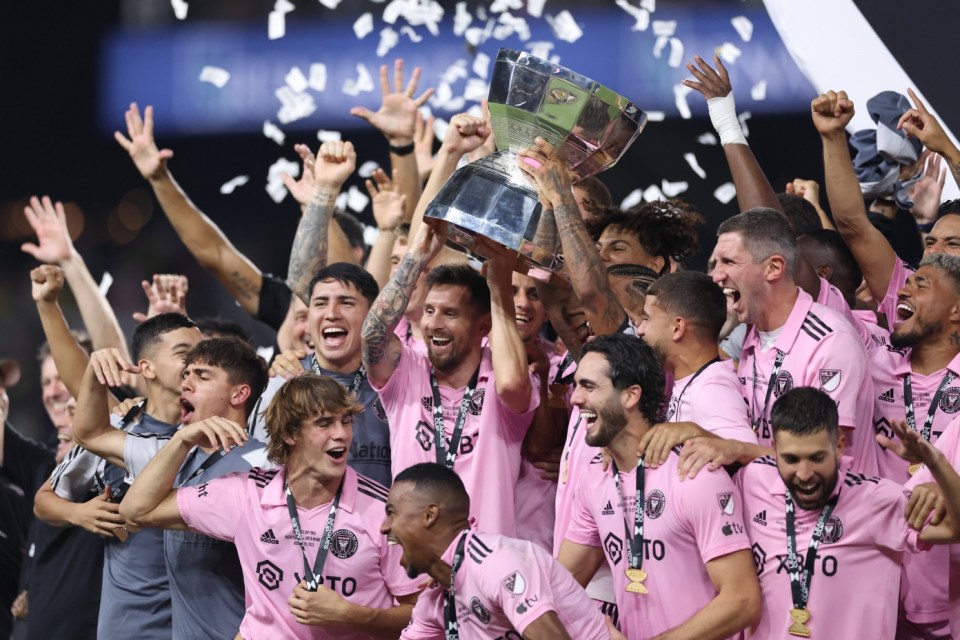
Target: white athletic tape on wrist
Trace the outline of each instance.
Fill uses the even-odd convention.
[[[707,101],[709,115],[714,128],[719,136],[721,145],[734,144],[748,144],[737,116],[733,92],[725,96],[710,98]]]

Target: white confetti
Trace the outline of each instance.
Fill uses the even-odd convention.
[[[449,122],[441,118],[437,117],[434,121],[434,133],[436,138],[442,141],[445,137],[447,130],[449,126]]]
[[[554,16],[547,15],[546,20],[551,27],[556,37],[560,40],[571,43],[576,42],[583,34],[582,30],[568,10],[564,10]]]
[[[675,105],[683,119],[687,119],[691,118],[691,113],[686,96],[694,89],[682,84],[676,84],[673,88],[675,99]]]
[[[554,47],[554,43],[547,41],[527,42],[527,49],[531,55],[541,58],[548,59],[552,50]]]
[[[481,104],[474,104],[465,112],[469,115],[479,118],[484,118],[484,115]]]
[[[340,4],[342,0],[319,0],[320,4],[327,8],[332,10],[337,8],[339,4]]]
[[[524,4],[523,0],[494,0],[489,9],[490,13],[501,13],[505,11],[514,11],[522,9]]]
[[[284,79],[286,84],[296,93],[303,93],[309,86],[308,81],[299,67],[295,66],[294,65],[286,75]]]
[[[499,40],[503,40],[508,38],[515,34],[519,37],[521,41],[526,41],[530,39],[530,31],[529,26],[524,18],[507,13],[502,13],[499,19],[499,24],[493,29],[493,37]]]
[[[477,27],[471,27],[466,29],[465,38],[470,45],[477,47],[487,39],[492,31],[492,27],[489,31],[483,28]]]
[[[280,158],[269,167],[267,183],[265,188],[268,194],[275,203],[279,203],[287,196],[288,192],[283,183],[282,176],[285,173],[295,178],[300,175],[300,165],[296,162],[291,161],[284,158]]]
[[[752,113],[749,111],[745,111],[738,115],[738,120],[740,124],[744,137],[749,137],[749,129],[746,121],[752,117]]]
[[[199,78],[200,81],[209,83],[218,88],[223,88],[227,83],[231,76],[229,72],[224,69],[212,66],[204,66],[201,71]]]
[[[654,47],[653,52],[654,57],[659,59],[661,57],[662,51],[669,42],[670,37],[666,36],[660,36],[656,39]]]
[[[317,92],[321,92],[325,90],[327,81],[327,72],[326,65],[322,63],[312,63],[310,67],[308,83],[309,87]]]
[[[717,145],[718,141],[714,133],[710,132],[705,133],[700,135],[697,139],[698,142],[703,145]]]
[[[478,52],[473,62],[472,69],[475,74],[485,79],[488,77],[490,63],[491,61],[489,55],[481,52]]]
[[[645,9],[651,13],[654,13],[656,10],[656,0],[641,0],[639,4],[640,7]]]
[[[399,43],[399,34],[388,25],[381,30],[379,43],[376,52],[378,57],[383,57]]]
[[[677,21],[673,20],[666,21],[662,20],[654,20],[652,23],[652,31],[655,36],[664,36],[669,37],[674,35],[676,31]]]
[[[489,93],[489,86],[484,80],[477,78],[470,78],[467,82],[463,97],[466,101],[480,101],[487,98]]]
[[[723,204],[726,205],[736,197],[736,188],[732,182],[728,182],[723,184],[715,190],[713,194],[715,198]]]
[[[342,139],[342,135],[340,131],[328,130],[320,129],[317,133],[318,140],[322,143],[324,142],[339,141]]]
[[[364,243],[369,246],[373,246],[379,236],[379,230],[374,226],[364,225]]]
[[[357,38],[362,39],[374,30],[372,13],[368,12],[360,16],[353,24],[353,29]]]
[[[665,113],[661,111],[648,111],[646,113],[648,122],[659,122],[665,120]]]
[[[335,202],[335,210],[341,211],[345,210],[348,196],[347,192],[341,191],[337,198]]]
[[[657,185],[652,185],[643,191],[643,198],[645,202],[652,202],[661,200],[665,199],[663,194]]]
[[[458,80],[468,77],[469,74],[467,70],[467,59],[458,59],[446,69],[441,77],[441,81],[449,84],[453,84]]]
[[[760,101],[764,100],[766,96],[767,84],[767,80],[759,80],[751,89],[751,95],[752,99],[756,101]]]
[[[685,153],[683,157],[688,164],[695,173],[702,179],[706,179],[706,173],[700,166],[694,153]]]
[[[278,11],[272,11],[268,16],[268,39],[273,40],[283,38],[285,34],[285,13]]]
[[[362,164],[357,171],[359,176],[362,178],[369,178],[373,175],[374,171],[380,167],[379,163],[372,161],[367,161]]]
[[[342,88],[342,92],[347,95],[356,96],[363,92],[371,92],[374,88],[372,77],[364,64],[358,63],[356,66],[358,76],[357,79],[349,78],[345,81]]]
[[[101,296],[105,297],[113,283],[114,280],[112,276],[109,272],[105,271],[98,286],[98,290]]]
[[[232,194],[237,188],[246,184],[249,180],[249,176],[243,175],[236,177],[221,185],[220,189],[220,193],[226,195]]]
[[[439,24],[443,17],[443,7],[435,0],[393,0],[384,8],[382,19],[388,24],[395,24],[398,17],[403,17],[410,26],[426,26],[430,33],[435,36],[439,35]]]
[[[281,108],[277,114],[277,118],[281,124],[286,124],[312,115],[317,109],[316,103],[312,95],[305,93],[296,93],[288,86],[285,85],[275,90],[275,95],[281,103]]]
[[[178,20],[185,20],[187,16],[188,10],[188,3],[183,0],[171,0],[171,5],[174,12],[175,16]]]
[[[725,42],[716,52],[723,61],[729,64],[734,64],[740,56],[742,52],[737,46],[729,42]]]
[[[620,203],[620,208],[625,210],[643,202],[643,191],[640,189],[635,189]]]
[[[287,34],[287,15],[281,11],[271,11],[269,16],[267,16],[267,37],[273,40],[278,40]]]
[[[662,178],[661,183],[661,189],[664,195],[668,198],[673,198],[688,190],[689,185],[687,181],[670,182]]]
[[[645,9],[631,5],[627,0],[616,0],[616,5],[620,7],[635,19],[635,23],[631,28],[632,31],[646,31],[650,22],[650,12]]]
[[[672,37],[668,40],[670,41],[671,49],[670,55],[668,61],[668,65],[673,68],[678,68],[683,60],[684,48],[682,41],[678,38]]]
[[[532,17],[538,18],[542,17],[543,10],[546,0],[527,0],[527,10],[528,14]]]
[[[369,202],[370,200],[369,196],[361,191],[354,185],[349,188],[346,206],[350,209],[358,213],[363,211]]]
[[[472,15],[467,9],[467,2],[458,2],[456,5],[456,12],[454,18],[454,26],[453,30],[455,35],[459,37],[463,35],[474,19]]]
[[[399,31],[400,35],[406,35],[412,43],[418,43],[422,41],[423,37],[416,32],[412,27],[408,25],[403,25]]]
[[[281,146],[284,144],[285,138],[284,132],[278,127],[268,120],[263,123],[263,132],[264,136],[272,140]]]
[[[274,202],[278,204],[288,195],[288,191],[282,182],[283,181],[272,181],[267,183],[266,190],[268,194]]]
[[[731,19],[731,23],[744,42],[748,42],[751,40],[753,31],[753,25],[749,18],[742,16],[737,16]]]
[[[288,0],[276,0],[274,7],[274,11],[280,12],[285,14],[289,13],[295,10],[295,6]]]

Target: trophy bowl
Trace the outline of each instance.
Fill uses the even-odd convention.
[[[611,167],[618,161],[641,132],[647,121],[646,114],[626,98],[571,70],[521,51],[501,49],[494,64],[488,101],[492,127],[498,151],[456,170],[426,209],[424,220],[433,226],[447,222],[449,243],[481,260],[498,255],[509,255],[515,258],[514,270],[554,284],[566,284],[559,244],[549,241],[557,235],[541,222],[541,207],[533,180],[517,167],[517,151],[533,146],[538,135],[550,142],[567,162],[575,183]]]

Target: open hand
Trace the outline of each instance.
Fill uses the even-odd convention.
[[[62,264],[71,258],[73,246],[68,230],[64,208],[61,202],[53,203],[48,195],[41,198],[34,196],[30,198],[30,203],[24,210],[26,219],[37,236],[39,244],[25,243],[21,245],[21,250],[29,254],[39,261],[50,264]]]
[[[147,106],[141,119],[140,111],[136,103],[132,103],[125,114],[127,129],[127,137],[119,131],[115,131],[114,136],[116,140],[129,154],[135,165],[143,177],[149,180],[161,177],[166,170],[166,162],[173,157],[173,151],[168,149],[160,150],[155,143],[153,131],[154,127],[153,114],[153,106]]]
[[[430,87],[414,100],[422,69],[415,68],[404,90],[404,82],[403,59],[397,59],[394,64],[393,87],[391,92],[387,65],[380,65],[380,82],[383,99],[380,109],[375,113],[363,107],[354,107],[351,111],[352,115],[365,119],[373,126],[382,132],[389,142],[396,147],[410,144],[414,139],[417,111],[434,92]]]

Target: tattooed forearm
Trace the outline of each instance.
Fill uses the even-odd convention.
[[[960,162],[950,162],[949,164],[950,170],[957,185],[960,186]]]
[[[425,262],[425,256],[407,253],[401,262],[394,275],[375,300],[364,322],[362,329],[362,359],[364,366],[369,367],[381,363],[390,341],[390,335],[404,314]]]
[[[289,262],[287,283],[294,292],[305,304],[309,304],[309,292],[307,288],[314,274],[326,265],[327,259],[328,228],[334,209],[339,189],[318,187],[314,191],[300,220],[294,240]]]
[[[233,284],[233,289],[234,295],[245,300],[252,301],[259,299],[260,291],[260,286],[246,277],[238,271],[233,271],[230,276],[231,283]]]
[[[541,212],[541,215],[534,238],[535,246],[551,248],[558,251],[560,248],[558,231],[555,216],[553,209],[544,206]]]

